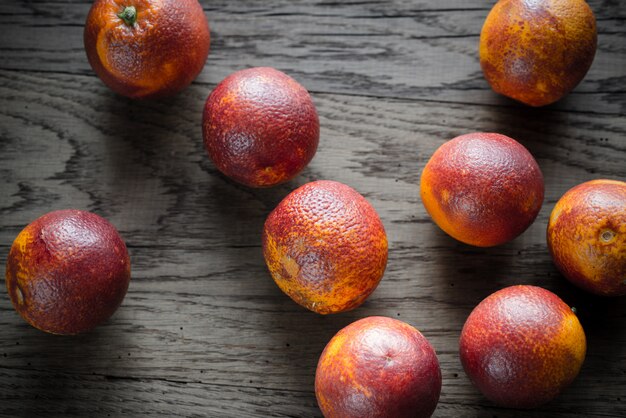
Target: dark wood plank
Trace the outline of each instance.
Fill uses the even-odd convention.
[[[286,390],[272,390],[213,384],[208,382],[202,383],[161,379],[131,378],[97,374],[79,375],[32,370],[22,370],[12,369],[8,374],[0,368],[0,379],[10,379],[12,383],[11,393],[3,399],[2,412],[8,416],[18,417],[75,415],[82,416],[115,416],[124,415],[169,416],[175,415],[190,417],[215,416],[236,416],[244,418],[267,416],[282,417],[305,416],[313,407],[310,397],[305,393]],[[49,382],[56,382],[53,387]]]
[[[49,210],[71,207],[92,210],[110,219],[119,229],[131,250],[133,278],[125,303],[110,321],[88,334],[70,338],[46,335],[26,325],[13,310],[6,294],[0,291],[0,414],[11,416],[53,415],[102,416],[109,414],[257,417],[268,416],[319,416],[313,392],[315,365],[323,347],[338,329],[368,314],[392,316],[416,325],[431,341],[439,354],[445,385],[435,417],[620,417],[626,415],[626,309],[622,299],[601,300],[574,289],[555,271],[545,247],[545,229],[550,210],[561,194],[577,183],[597,177],[626,178],[626,97],[623,91],[625,53],[623,49],[625,9],[618,1],[591,1],[601,21],[601,50],[588,78],[569,99],[545,109],[529,109],[496,97],[481,79],[475,56],[477,33],[491,2],[481,1],[301,2],[205,2],[214,29],[214,50],[201,79],[177,98],[155,102],[133,102],[110,93],[89,70],[82,49],[81,30],[88,2],[20,2],[0,4],[0,177],[0,263],[4,263],[11,242],[24,225]],[[390,238],[390,258],[384,280],[365,305],[349,313],[324,318],[305,311],[281,293],[267,273],[260,250],[260,234],[265,216],[294,187],[320,177],[348,183],[366,196],[380,213]],[[471,386],[458,361],[458,334],[472,307],[491,292],[517,282],[546,286],[577,307],[589,341],[588,357],[578,380],[558,399],[534,413],[494,407]],[[247,65],[273,65],[289,72],[311,89],[321,117],[322,135],[318,154],[301,176],[289,183],[270,190],[251,190],[228,181],[215,170],[203,151],[199,116],[208,91],[227,73]],[[419,173],[434,150],[447,139],[472,131],[499,131],[520,140],[536,157],[546,178],[546,200],[537,221],[519,239],[498,248],[478,249],[459,244],[440,231],[429,219],[418,198]]]
[[[488,0],[421,2],[402,1],[330,2],[320,0],[311,2],[271,1],[221,1],[203,2],[212,27],[212,50],[207,67],[198,79],[199,83],[215,84],[234,70],[252,66],[273,66],[296,76],[313,92],[337,92],[375,97],[415,98],[434,101],[511,106],[513,102],[493,93],[482,76],[477,57],[478,38],[482,24],[493,2]],[[25,2],[20,6],[10,3],[0,4],[0,20],[4,36],[0,39],[1,69],[37,70],[77,74],[92,74],[82,47],[82,26],[91,2],[84,0],[70,3],[45,1]],[[599,48],[594,64],[586,78],[571,96],[551,107],[559,109],[582,110],[604,113],[624,113],[626,53],[625,6],[620,0],[589,1],[598,18]]]

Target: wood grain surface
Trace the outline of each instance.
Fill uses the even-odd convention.
[[[626,179],[626,3],[622,0],[590,0],[598,21],[599,49],[586,79],[564,100],[542,109],[528,108],[493,93],[482,76],[477,56],[478,34],[493,0],[304,1],[286,0],[202,0],[212,31],[212,51],[202,74],[192,86],[171,100],[134,102],[111,93],[91,71],[83,50],[82,31],[90,1],[0,1],[0,263],[4,264],[13,239],[26,224],[48,211],[70,207],[93,211],[109,219],[124,236],[132,256],[132,283],[123,305],[110,320],[90,333],[74,337],[49,336],[27,325],[14,311],[6,292],[0,292],[0,412],[1,416],[117,416],[320,417],[313,389],[316,362],[327,341],[342,327],[369,314],[396,317],[420,329],[437,350],[443,375],[443,391],[434,417],[626,417],[626,306],[624,298],[604,299],[588,295],[571,286],[554,268],[544,242],[548,216],[557,199],[573,185],[595,178]],[[364,305],[351,312],[323,317],[304,310],[285,296],[271,280],[261,255],[260,236],[265,217],[291,189],[314,179],[332,179],[351,185],[369,199],[385,224],[390,242],[389,263],[381,284]],[[504,286],[523,283],[547,287],[577,309],[588,338],[588,356],[578,379],[558,399],[533,412],[495,407],[470,385],[458,358],[458,336],[468,314],[481,299]],[[201,111],[208,92],[228,73],[251,66],[273,66],[293,76],[310,90],[321,117],[320,149],[309,167],[292,182],[267,190],[250,189],[231,182],[218,173],[204,152],[201,135]],[[522,142],[537,159],[546,180],[546,199],[536,222],[518,239],[496,248],[478,249],[453,241],[432,223],[419,200],[419,174],[431,154],[446,140],[471,131],[501,132]]]

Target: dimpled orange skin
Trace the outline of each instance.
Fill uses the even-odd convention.
[[[485,76],[494,91],[532,106],[543,106],[559,100],[577,86],[587,73],[594,59],[597,43],[596,21],[593,12],[584,0],[500,0],[494,5],[482,28],[479,46],[480,63]]]
[[[46,214],[31,223],[22,230],[13,243],[8,256],[6,268],[6,284],[12,303],[19,314],[34,327],[50,333],[69,335],[87,331],[109,318],[122,302],[128,288],[130,277],[130,260],[125,244],[115,228],[106,220],[92,213],[78,210],[60,210]]]
[[[460,358],[468,377],[488,399],[501,406],[517,408],[534,408],[552,400],[578,376],[586,354],[586,338],[580,322],[569,306],[553,293],[540,287],[521,285],[505,288],[492,294],[485,299],[472,311],[463,328],[460,339]]]
[[[367,317],[351,324],[339,331],[326,346],[318,362],[315,381],[315,391],[319,407],[326,418],[426,418],[432,415],[437,405],[441,391],[442,379],[438,360],[435,351],[426,338],[415,328],[401,321],[385,317]]]
[[[600,179],[583,183],[573,188],[563,195],[553,209],[549,222],[547,232],[548,247],[556,265],[563,275],[576,285],[587,291],[604,296],[615,296],[626,295],[626,183],[621,181]]]
[[[514,239],[529,227],[536,217],[542,205],[544,194],[543,176],[533,156],[518,142],[503,135],[491,133],[474,133],[460,136],[445,143],[435,152],[423,170],[421,178],[421,198],[426,209],[437,225],[453,238],[468,244],[481,247],[495,246]]]
[[[209,26],[201,6],[197,0],[95,0],[88,15],[84,31],[84,44],[88,59],[93,69],[103,82],[116,93],[135,99],[151,99],[172,96],[191,84],[203,68],[209,52],[210,44]],[[128,6],[135,7],[137,15],[135,25],[130,25],[118,16]]]
[[[203,127],[204,144],[209,156],[220,171],[234,180],[250,187],[269,187],[290,180],[305,168],[315,154],[319,140],[319,121],[317,111],[307,90],[291,77],[275,69],[267,67],[258,67],[235,72],[223,80],[208,97],[204,108]]]
[[[276,284],[297,303],[310,310],[322,314],[336,313],[356,308],[374,291],[382,277],[387,263],[388,245],[384,227],[374,208],[355,190],[339,182],[321,180],[308,183],[290,193],[270,214],[265,223],[262,239],[264,257],[269,270]]]

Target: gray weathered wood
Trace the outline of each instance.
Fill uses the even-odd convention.
[[[424,100],[511,106],[512,102],[492,93],[482,75],[476,53],[480,29],[492,2],[484,0],[460,1],[369,1],[365,2],[289,1],[220,0],[203,3],[212,27],[212,51],[205,70],[197,82],[217,83],[233,70],[254,66],[273,66],[294,75],[311,90],[317,92],[337,92],[375,97],[417,98]],[[0,45],[4,68],[83,74],[92,74],[82,47],[82,26],[91,2],[85,0],[68,3],[47,1],[0,4],[0,23],[3,29]],[[624,53],[626,8],[621,0],[596,0],[590,2],[598,19],[599,47],[594,64],[586,78],[570,97],[553,106],[557,108],[610,113],[624,112],[626,54]]]
[[[0,293],[0,414],[9,416],[56,415],[162,415],[255,417],[274,416],[319,416],[313,392],[314,367],[325,344],[339,328],[368,315],[391,315],[417,327],[432,341],[441,362],[444,386],[436,417],[620,417],[626,415],[626,310],[623,299],[599,299],[572,288],[555,270],[545,247],[545,228],[552,205],[572,185],[595,178],[626,178],[625,6],[619,1],[590,1],[598,17],[600,49],[588,77],[566,100],[543,109],[529,109],[493,94],[482,78],[476,56],[478,33],[492,2],[479,0],[331,2],[257,1],[203,1],[213,29],[213,50],[203,74],[189,89],[173,99],[138,103],[114,95],[91,73],[82,48],[82,25],[90,3],[46,1],[0,3],[0,263],[4,263],[13,238],[29,222],[47,211],[69,207],[91,210],[110,219],[124,236],[132,256],[133,280],[124,304],[107,323],[88,334],[67,338],[46,335],[28,326],[14,311],[5,292]],[[354,186],[372,202],[384,222],[390,241],[390,259],[383,282],[365,304],[354,311],[325,318],[305,311],[280,292],[267,273],[260,250],[260,234],[265,217],[287,192],[309,180],[331,178]],[[577,308],[588,338],[588,358],[578,379],[559,399],[533,413],[493,407],[469,384],[458,359],[458,336],[466,316],[483,297],[504,286],[521,282],[548,287]],[[299,178],[273,189],[253,190],[232,183],[219,174],[203,152],[200,128],[201,110],[208,92],[227,74],[242,67],[268,64],[290,73],[311,90],[320,115],[321,137],[318,154]],[[518,240],[493,249],[470,248],[449,238],[431,222],[418,197],[419,173],[433,151],[447,139],[472,131],[497,131],[518,139],[536,156],[546,179],[546,200],[537,220]]]

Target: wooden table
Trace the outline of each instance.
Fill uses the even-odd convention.
[[[304,1],[284,0],[202,0],[212,28],[212,51],[203,73],[191,87],[170,100],[134,102],[111,93],[91,71],[83,50],[82,31],[90,1],[1,1],[0,6],[0,262],[4,263],[12,240],[27,223],[50,210],[73,207],[93,211],[111,220],[123,235],[131,253],[133,276],[124,304],[110,320],[92,332],[75,337],[50,336],[28,326],[13,309],[5,291],[0,296],[0,414],[13,417],[42,415],[105,416],[133,415],[240,417],[320,417],[313,390],[316,361],[326,343],[341,327],[368,315],[385,315],[403,320],[419,328],[437,349],[443,376],[443,391],[435,417],[626,417],[626,299],[600,299],[576,290],[555,269],[546,249],[545,232],[548,216],[557,199],[572,186],[592,178],[626,178],[626,4],[621,0],[591,0],[599,27],[599,47],[592,69],[574,92],[558,104],[539,109],[527,108],[492,92],[483,77],[477,59],[478,34],[493,0]],[[353,186],[370,200],[383,220],[391,243],[385,279],[365,304],[353,312],[320,317],[294,304],[271,280],[261,255],[260,236],[265,217],[290,190],[314,179],[334,179]],[[475,390],[463,372],[458,355],[458,336],[468,314],[481,299],[504,286],[523,283],[546,287],[577,308],[588,338],[588,356],[577,381],[556,400],[533,413],[495,407]],[[228,74],[249,66],[273,66],[293,76],[311,91],[321,118],[320,148],[310,166],[296,180],[272,189],[256,190],[237,185],[220,175],[206,156],[201,139],[201,109],[210,90]],[[546,199],[536,222],[520,238],[496,248],[480,249],[457,243],[432,223],[418,197],[419,174],[432,152],[448,139],[471,131],[496,131],[520,140],[537,158],[546,180]]]

